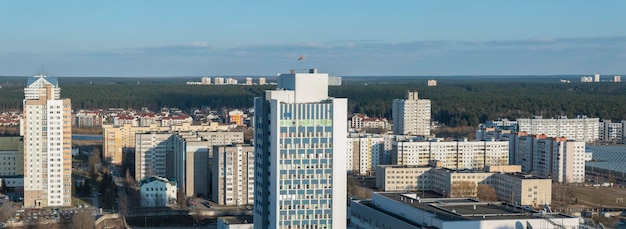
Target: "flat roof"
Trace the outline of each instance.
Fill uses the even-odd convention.
[[[475,199],[467,198],[420,198],[419,201],[415,198],[410,198],[414,195],[404,193],[394,192],[376,192],[375,194],[391,199],[402,204],[410,206],[423,211],[434,213],[438,219],[449,221],[470,220],[492,220],[513,219],[536,218],[541,218],[545,217],[552,218],[572,218],[572,216],[561,214],[543,214],[539,212],[525,209],[520,207],[516,207],[498,202],[483,202]]]
[[[242,215],[240,216],[230,216],[218,217],[218,220],[220,220],[225,224],[233,225],[236,224],[253,224],[253,216],[251,215]]]

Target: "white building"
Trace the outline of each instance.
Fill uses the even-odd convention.
[[[540,116],[529,119],[517,119],[518,132],[526,132],[529,134],[544,134],[550,137],[563,137],[577,141],[586,142],[591,142],[599,140],[599,118],[589,118],[585,116],[579,116],[573,119],[570,119],[565,116],[561,116],[556,119],[545,119]]]
[[[254,229],[253,218],[252,216],[245,215],[243,216],[230,216],[218,217],[217,222],[217,229]]]
[[[427,86],[432,87],[438,86],[437,85],[437,81],[433,79],[431,79],[427,81]]]
[[[174,135],[174,154],[172,158],[167,157],[168,176],[172,176],[176,179],[178,187],[185,190],[185,196],[197,196],[199,195],[208,197],[212,190],[212,168],[213,146],[218,145],[228,145],[236,143],[243,143],[243,132],[217,132],[192,131],[188,132],[180,132]]]
[[[24,206],[28,208],[36,208],[56,206],[71,206],[71,200],[71,112],[71,99],[59,99],[60,88],[55,84],[49,83],[57,81],[43,76],[38,76],[38,79],[29,79],[29,85],[25,88],[24,111],[23,119],[20,126],[24,144]]]
[[[384,138],[379,135],[360,135],[356,136],[350,136],[348,139],[346,155],[346,164],[347,172],[356,175],[372,175],[376,166],[380,163],[380,159],[384,150]]]
[[[575,183],[584,182],[585,170],[585,161],[586,155],[584,142],[572,141],[568,141],[567,138],[554,138],[543,135],[531,135],[523,132],[509,135],[510,147],[510,164],[522,165],[522,171],[541,177],[547,178],[550,177],[554,182]]]
[[[594,76],[594,82],[600,82],[600,74],[597,74],[597,72]]]
[[[60,99],[60,88],[58,85],[58,81],[56,77],[48,77],[45,75],[37,75],[31,78],[28,78],[26,86],[24,89],[25,100],[38,99],[40,96],[41,90],[46,83],[52,86],[53,94],[49,99]]]
[[[252,78],[248,77],[246,77],[245,80],[245,85],[252,85]]]
[[[342,84],[342,77],[338,76],[329,76],[328,79],[328,86],[341,86]]]
[[[177,197],[177,193],[176,182],[161,177],[153,176],[151,177],[147,177],[141,180],[139,183],[140,188],[141,204],[142,207],[167,207],[172,206],[176,204]]]
[[[215,85],[224,85],[225,83],[225,79],[222,77],[215,77],[214,82]]]
[[[206,85],[210,85],[211,83],[211,77],[202,77],[201,80],[201,84]]]
[[[213,153],[212,174],[213,178],[212,193],[213,201],[220,205],[254,205],[254,147],[250,145],[232,145],[230,146],[213,146]]]
[[[624,123],[625,121],[615,123],[610,120],[602,120],[599,124],[599,141],[620,141],[623,139]]]
[[[613,82],[621,82],[621,76],[617,75],[616,74],[613,78]]]
[[[497,141],[493,140],[483,141],[410,141],[398,141],[393,143],[393,149],[391,153],[391,164],[400,165],[428,165],[430,160],[436,160],[441,162],[443,167],[454,169],[482,169],[486,166],[495,165],[508,165],[509,159],[509,141]]]
[[[225,82],[225,84],[230,85],[237,85],[238,83],[238,81],[236,79],[232,78],[227,78]]]
[[[392,106],[393,132],[394,134],[409,135],[430,136],[431,114],[431,101],[427,99],[418,99],[418,91],[407,91],[405,99],[394,99]]]
[[[578,217],[555,213],[542,213],[514,206],[495,203],[482,202],[474,199],[462,198],[425,198],[412,193],[373,192],[371,200],[355,200],[350,202],[350,228],[359,229],[399,228],[408,229],[434,228],[447,229],[457,228],[470,229],[530,228],[578,228],[580,223]]]
[[[316,69],[311,69],[307,72],[297,72],[292,70],[290,74],[279,74],[277,90],[266,91],[263,97],[255,97],[255,185],[254,228],[346,228],[347,179],[345,158],[347,137],[347,98],[328,98],[328,73],[318,73]]]
[[[173,154],[174,150],[173,145],[173,133],[160,133],[153,132],[149,133],[137,133],[135,136],[135,179],[140,180],[145,179],[143,178],[154,176],[167,177],[166,168],[166,157],[169,150],[169,154]]]
[[[581,82],[587,83],[592,82],[593,82],[593,78],[590,76],[582,76],[581,78]]]
[[[265,85],[266,83],[266,78],[262,77],[260,77],[259,80],[259,85]]]

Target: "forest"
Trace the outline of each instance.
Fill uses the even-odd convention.
[[[437,87],[427,87],[424,82],[407,81],[398,83],[354,83],[336,87],[330,87],[329,92],[332,97],[348,97],[350,113],[364,113],[373,117],[383,117],[391,119],[392,107],[392,99],[404,99],[406,90],[418,90],[420,98],[432,100],[432,119],[449,127],[476,126],[483,121],[501,118],[524,118],[540,115],[547,118],[565,115],[572,117],[579,115],[616,120],[626,120],[626,84],[618,83],[575,83],[523,82],[458,81],[453,80],[441,81]],[[195,108],[210,107],[214,109],[225,108],[249,108],[253,106],[253,98],[261,95],[266,90],[275,88],[275,86],[209,85],[157,84],[139,84],[123,83],[111,84],[65,83],[59,78],[62,98],[71,98],[73,109],[139,108],[147,107],[153,110],[163,107],[176,107],[188,111]],[[4,83],[0,90],[0,110],[21,109],[24,85]]]

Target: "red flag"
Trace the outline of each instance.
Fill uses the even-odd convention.
[[[303,55],[302,55],[298,58],[298,62],[299,61],[303,60],[305,56]]]

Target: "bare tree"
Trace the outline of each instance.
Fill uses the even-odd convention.
[[[96,179],[98,174],[98,172],[97,170],[102,162],[99,151],[98,153],[94,152],[89,156],[88,161],[88,163],[90,167],[90,175],[92,179]]]
[[[72,216],[70,227],[72,228],[81,229],[91,229],[95,228],[95,219],[93,215],[92,217],[91,211],[83,208],[84,209],[81,209],[76,213]]]
[[[477,194],[478,198],[482,201],[495,201],[498,199],[495,188],[485,184],[479,184],[477,188]]]
[[[477,186],[476,183],[468,181],[461,181],[456,184],[452,185],[450,193],[450,197],[475,197],[476,195]]]

